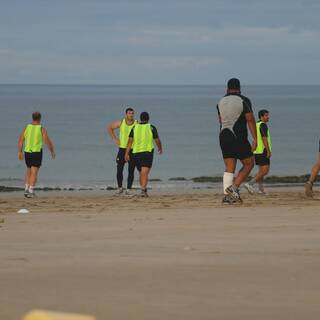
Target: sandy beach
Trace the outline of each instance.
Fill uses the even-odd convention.
[[[267,197],[243,195],[244,204],[235,206],[221,205],[221,195],[207,191],[170,195],[150,193],[149,199],[114,197],[109,193],[43,193],[36,199],[24,200],[21,193],[0,194],[0,320],[19,320],[26,311],[36,308],[70,312],[94,314],[98,320],[115,319],[213,319],[318,319],[320,314],[319,302],[320,288],[319,268],[320,264],[320,193],[316,194],[315,199],[306,199],[302,192],[293,191],[287,192],[273,190]],[[30,214],[18,214],[17,210],[28,207]]]

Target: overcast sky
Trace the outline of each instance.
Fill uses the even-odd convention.
[[[320,84],[320,0],[228,0],[156,0],[22,0],[0,0],[0,83],[81,84],[224,84],[227,79],[235,75],[247,84]]]

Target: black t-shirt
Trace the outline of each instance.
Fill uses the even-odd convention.
[[[262,137],[268,137],[268,128],[266,124],[267,123],[262,123],[260,126],[260,132]]]
[[[226,94],[219,102],[217,106],[218,113],[221,119],[221,131],[227,129],[233,132],[237,138],[242,139],[247,139],[248,136],[247,123],[245,116],[248,113],[253,113],[252,108],[251,101],[247,97],[240,94]]]
[[[150,124],[153,136],[153,139],[157,139],[158,137],[158,133],[156,127],[155,128],[152,124],[151,126]],[[129,137],[132,138],[134,137],[134,127],[133,127],[130,132]],[[144,125],[143,123],[142,125]]]

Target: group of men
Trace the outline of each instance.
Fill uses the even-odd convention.
[[[242,183],[250,194],[258,193],[265,194],[263,182],[270,169],[270,160],[272,153],[272,147],[270,133],[267,124],[269,120],[269,110],[263,109],[258,112],[259,121],[255,121],[250,99],[241,94],[241,88],[239,79],[233,78],[227,82],[227,93],[218,103],[217,108],[220,126],[219,140],[225,167],[223,178],[223,188],[224,196],[222,202],[226,204],[234,204],[242,202],[239,190]],[[156,128],[149,121],[149,115],[146,111],[141,113],[139,122],[134,119],[134,108],[127,108],[123,119],[112,123],[108,126],[107,130],[115,144],[119,147],[116,160],[117,166],[117,183],[118,187],[116,195],[133,195],[131,190],[134,179],[135,167],[139,172],[139,179],[141,190],[140,197],[148,197],[147,187],[149,174],[153,163],[154,149],[154,141],[158,149],[158,153],[162,154],[162,144]],[[34,191],[39,169],[42,163],[42,147],[45,142],[53,158],[55,158],[55,149],[46,129],[41,124],[41,116],[40,112],[33,112],[32,117],[32,122],[25,127],[19,137],[18,146],[18,158],[25,161],[27,167],[25,177],[25,190],[24,194],[26,198],[33,198],[35,195]],[[310,177],[305,186],[305,195],[313,197],[313,185],[320,170],[320,157],[312,168]],[[126,162],[128,166],[127,189],[123,189],[123,172]],[[258,167],[258,172],[249,182],[245,182],[254,166],[254,161]],[[238,159],[243,165],[235,177],[236,167]],[[252,137],[252,144],[248,139],[248,126]],[[120,134],[115,134],[118,129]]]
[[[107,130],[114,142],[119,148],[117,159],[117,180],[118,186],[117,195],[124,193],[124,190],[122,186],[124,165],[128,162],[128,175],[126,195],[132,195],[131,190],[134,178],[134,172],[136,167],[140,174],[141,197],[148,197],[147,188],[149,174],[153,163],[154,147],[154,141],[158,149],[158,153],[162,155],[162,144],[157,131],[156,127],[149,123],[149,115],[146,111],[141,113],[139,122],[134,119],[134,110],[131,108],[127,108],[125,118],[120,121],[113,122]],[[46,129],[41,124],[41,114],[35,111],[32,115],[32,122],[23,129],[19,137],[18,146],[18,157],[20,161],[24,159],[27,167],[25,177],[25,189],[24,196],[32,199],[35,195],[34,191],[37,180],[39,168],[42,166],[42,150],[44,142],[50,151],[53,159],[55,158],[55,149]],[[115,132],[116,128],[120,130],[118,138]]]
[[[220,125],[220,130],[219,139],[225,166],[225,171],[223,177],[223,185],[224,197],[222,203],[231,204],[242,202],[240,195],[239,189],[242,182],[250,194],[258,193],[265,194],[263,183],[264,178],[268,173],[270,169],[270,160],[272,153],[272,146],[270,134],[267,124],[269,121],[269,112],[265,109],[258,111],[259,121],[255,122],[250,99],[241,94],[241,87],[239,79],[233,78],[227,82],[227,93],[219,102],[217,107]],[[309,197],[313,197],[313,185],[317,178],[320,168],[320,142],[319,145],[319,156],[317,161],[312,168],[309,179],[305,184],[305,194]],[[254,161],[258,167],[258,172],[249,182],[245,183],[250,173],[254,166]],[[241,160],[242,166],[236,177],[234,177],[236,168],[237,160]],[[252,138],[252,144],[249,143],[247,126],[249,128]],[[257,183],[258,189],[254,188]]]
[[[149,123],[149,114],[143,111],[140,115],[140,122],[134,121],[134,112],[133,108],[127,108],[125,112],[125,118],[119,121],[115,121],[109,125],[107,130],[114,142],[119,148],[116,161],[117,163],[117,179],[118,189],[115,195],[120,195],[124,193],[123,182],[123,172],[125,163],[128,163],[128,169],[127,188],[124,194],[129,196],[133,195],[131,191],[134,178],[134,171],[136,167],[139,172],[139,179],[141,190],[140,197],[148,197],[147,188],[149,174],[153,163],[154,149],[153,140],[156,144],[158,149],[158,153],[162,155],[162,144],[157,131],[156,127]],[[119,128],[119,136],[117,136],[115,132]]]

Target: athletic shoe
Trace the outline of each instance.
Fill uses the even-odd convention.
[[[126,189],[125,194],[125,196],[132,197],[133,195],[132,191],[130,190],[132,189]]]
[[[119,196],[119,195],[123,194],[124,191],[122,187],[120,189],[119,187],[115,193],[115,196]]]
[[[28,195],[27,193],[26,198],[35,198],[36,196],[37,195],[33,192],[28,192]]]
[[[24,197],[27,198],[28,198],[29,192],[29,190],[25,190],[24,193]]]
[[[147,189],[141,189],[140,197],[142,197],[147,198],[148,196]]]
[[[237,202],[242,202],[242,200],[240,196],[239,189],[232,185],[228,187],[224,190],[228,193],[228,195],[231,197]]]
[[[269,195],[263,190],[259,190],[256,192],[260,195]]]
[[[249,194],[254,195],[252,194],[256,193],[256,191],[254,187],[248,183],[245,183],[244,186],[246,190],[247,190]]]
[[[313,183],[309,181],[307,182],[306,182],[304,186],[305,190],[305,195],[308,197],[313,197],[313,192],[312,187],[313,189]]]
[[[226,195],[225,195],[222,200],[222,204],[228,204],[230,205],[233,204],[238,202],[231,197],[232,196]]]

